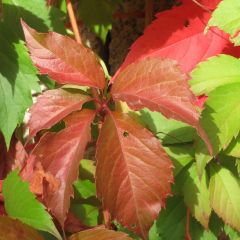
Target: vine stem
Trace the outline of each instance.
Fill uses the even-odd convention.
[[[70,20],[71,24],[74,34],[75,38],[78,43],[82,44],[82,42],[80,34],[77,23],[73,8],[71,1],[72,0],[66,0],[66,4],[68,13]]]
[[[152,21],[153,19],[153,15],[154,7],[153,0],[145,0],[145,27],[149,25]]]
[[[192,240],[190,233],[190,210],[191,209],[187,208],[186,218],[185,233],[185,240]]]

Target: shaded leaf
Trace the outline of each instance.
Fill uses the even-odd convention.
[[[131,49],[120,69],[120,71],[127,66],[132,63],[147,56],[169,58],[177,60],[181,68],[185,72],[190,72],[196,65],[196,64],[210,57],[220,53],[228,47],[229,43],[226,35],[216,29],[211,29],[205,36],[204,30],[208,21],[210,14],[195,3],[193,1],[185,0],[181,6],[162,12],[157,14],[157,19],[147,27],[142,37],[138,38],[131,47]],[[117,76],[117,72],[115,76]]]
[[[213,13],[211,18],[209,21],[208,25],[209,27],[216,26],[220,28],[222,30],[230,34],[231,36],[230,40],[236,45],[240,45],[240,38],[239,34],[240,28],[240,18],[239,14],[240,6],[240,2],[237,0],[225,0],[220,2],[220,3],[216,9]]]
[[[0,240],[14,240],[18,239],[25,240],[44,240],[38,232],[27,225],[24,224],[17,220],[15,220],[9,217],[4,216],[0,216]]]
[[[211,164],[211,175],[209,187],[210,195],[210,202],[212,207],[219,217],[221,217],[224,221],[235,229],[240,231],[240,188],[239,179],[236,179],[234,175],[227,169],[216,165],[217,164]]]
[[[157,139],[153,137],[152,133],[134,121],[126,114],[116,112],[108,115],[101,130],[97,145],[97,150],[96,155],[97,159],[96,180],[98,197],[103,201],[103,208],[111,213],[113,219],[115,219],[122,225],[142,236],[145,240],[148,235],[148,231],[153,222],[156,218],[161,208],[165,206],[165,198],[170,195],[170,184],[173,180],[172,171],[172,165],[167,155]]]
[[[200,180],[204,172],[205,168],[207,165],[213,158],[209,153],[203,141],[199,137],[196,139],[195,150],[195,156],[197,172]]]
[[[157,135],[160,140],[161,140],[162,144],[176,144],[188,142],[194,141],[193,140],[195,133],[195,129],[188,125],[182,122],[177,121],[173,119],[168,119],[164,117],[161,113],[157,112],[152,112],[147,109],[144,109],[140,111],[140,118],[143,122],[146,128],[147,128]]]
[[[89,49],[78,43],[72,39],[54,32],[44,33],[39,33],[37,32],[22,21],[23,28],[27,45],[29,50],[31,54],[31,58],[33,62],[37,67],[40,71],[41,74],[47,74],[53,79],[59,83],[62,84],[70,83],[71,84],[94,87],[102,89],[105,87],[105,78],[104,73],[93,52]]]
[[[36,160],[41,163],[45,171],[51,173],[54,177],[60,181],[60,185],[59,189],[46,189],[43,197],[47,207],[63,226],[66,218],[66,214],[70,206],[70,198],[73,194],[72,184],[77,179],[78,175],[79,163],[83,156],[86,145],[90,138],[90,125],[95,115],[95,111],[83,110],[80,112],[75,112],[64,119],[66,126],[66,128],[56,133],[51,132],[44,135],[34,149],[32,153]]]
[[[96,226],[98,223],[99,210],[97,206],[92,205],[88,204],[72,204],[71,209],[71,210],[82,222],[88,226]]]
[[[192,146],[193,145],[178,145],[180,146],[172,145],[174,146],[164,147],[164,148],[167,153],[171,159],[173,163],[174,167],[173,171],[174,173],[174,177],[176,177],[183,169],[186,166],[191,162],[194,160],[194,150]]]
[[[183,190],[184,200],[186,204],[190,210],[192,214],[205,228],[206,229],[208,229],[209,218],[211,213],[208,185],[207,179],[207,175],[205,171],[202,175],[201,179],[200,180],[197,173],[196,164],[193,164],[188,170],[188,177],[185,182],[183,186]]]
[[[190,218],[190,233],[193,240],[216,240],[218,239],[216,235],[210,230],[205,230],[194,218]]]
[[[72,112],[81,109],[83,104],[92,99],[88,96],[83,94],[77,90],[56,89],[47,91],[42,94],[37,98],[37,102],[31,107],[29,111],[31,115],[28,123],[29,131],[29,139],[33,137],[39,131],[43,129],[47,129],[51,127]]]
[[[239,121],[240,123],[240,104],[239,100],[240,92],[240,83],[232,83],[219,87],[210,93],[208,99],[205,104],[205,108],[202,113],[201,120],[201,124],[202,126],[208,134],[209,139],[213,146],[214,154],[217,154],[221,149],[225,149],[230,143],[233,138],[238,136],[240,128]]]
[[[213,90],[220,86],[227,84],[236,82],[240,84],[240,60],[231,56],[227,55],[218,55],[220,56],[213,57],[204,62],[200,63],[194,70],[191,74],[192,78],[190,82],[192,91],[197,95],[208,94]]]
[[[113,14],[117,4],[116,5],[116,0],[112,1],[104,0],[100,1],[96,0],[83,0],[79,2],[78,9],[80,19],[82,19],[84,23],[85,24],[89,27],[100,37],[103,42],[105,42],[107,35],[108,31],[111,29],[113,17]],[[91,14],[88,13],[91,12]]]
[[[131,240],[131,238],[126,234],[121,232],[117,232],[115,231],[102,228],[94,228],[92,229],[83,231],[75,234],[70,237],[69,236],[69,240],[94,240],[98,239],[99,240]]]
[[[184,239],[185,233],[186,212],[187,210],[185,206],[182,198],[174,196],[174,197],[169,198],[167,201],[167,208],[161,211],[161,212],[157,220],[156,227],[157,225],[157,230],[161,238],[159,239],[164,240],[180,240]]]
[[[35,196],[30,192],[28,183],[21,180],[16,171],[12,171],[7,177],[3,183],[3,191],[5,207],[6,211],[8,215],[19,220],[24,223],[29,225],[39,230],[46,231],[54,235],[59,239],[62,239],[52,221],[52,219],[42,204],[36,200]]]
[[[194,104],[195,98],[189,88],[186,75],[181,72],[175,61],[167,59],[153,58],[147,58],[147,59],[131,64],[120,73],[115,80],[111,91],[113,96],[114,100],[119,100],[126,101],[133,110],[139,110],[145,107],[149,108],[152,111],[157,111],[162,113],[166,117],[182,121],[196,128],[198,132],[208,146],[210,153],[211,151],[211,147],[206,134],[201,127],[199,123],[199,115]]]

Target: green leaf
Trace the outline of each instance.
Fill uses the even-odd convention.
[[[194,150],[192,146],[193,145],[178,145],[180,146],[172,145],[174,146],[164,147],[164,148],[167,153],[170,157],[174,165],[174,169],[173,170],[175,178],[180,172],[181,172],[184,167],[192,161],[194,160]]]
[[[238,138],[233,139],[233,140],[228,147],[225,152],[228,155],[238,158],[240,158],[240,134],[236,137]]]
[[[220,55],[208,59],[208,60],[199,64],[191,74],[192,78],[190,82],[192,91],[197,95],[201,95],[204,94],[208,95],[210,92],[218,87],[226,84],[238,82],[240,85],[240,60],[231,56],[227,55]]]
[[[172,119],[168,119],[164,117],[161,113],[155,112],[150,111],[150,110],[145,109],[140,111],[141,115],[140,114],[140,118],[145,126],[145,127],[149,129],[161,140],[163,144],[169,144],[182,143],[189,142],[193,141],[193,138],[195,134],[195,129],[184,123]]]
[[[229,236],[230,240],[239,240],[240,238],[240,233],[231,228],[229,225],[225,225],[224,228],[224,232]]]
[[[78,180],[74,183],[74,187],[77,193],[84,199],[86,199],[90,197],[96,196],[96,188],[95,183],[94,183],[89,180]]]
[[[29,225],[39,230],[46,231],[54,235],[59,239],[62,239],[56,228],[53,222],[51,217],[48,213],[45,208],[41,203],[37,201],[34,194],[30,192],[28,183],[21,180],[16,171],[12,171],[3,182],[3,192],[5,208],[8,215],[21,221],[24,223]]]
[[[173,197],[168,199],[167,201],[167,205],[166,209],[162,209],[156,223],[157,229],[158,232],[161,238],[159,239],[164,240],[180,240],[184,239],[185,234],[185,230],[186,212],[187,211],[182,198],[173,196],[175,197]]]
[[[71,207],[71,211],[78,217],[80,218],[83,223],[89,226],[96,226],[98,223],[99,210],[98,207],[88,204],[73,204]]]
[[[210,169],[211,175],[209,187],[211,205],[214,210],[217,214],[217,215],[223,219],[225,223],[236,229],[240,232],[240,184],[238,179],[227,169],[219,166],[215,164],[212,164]]]
[[[208,27],[212,27],[216,26],[227,33],[231,34],[231,41],[236,45],[240,45],[240,37],[238,33],[240,29],[240,14],[239,16],[240,8],[240,1],[238,0],[222,0],[216,9],[213,13],[211,18],[208,23]]]
[[[31,90],[40,91],[40,87],[37,83],[38,79],[36,75],[36,70],[33,66],[28,56],[27,51],[25,47],[22,42],[16,43],[12,45],[5,39],[0,36],[0,103],[0,129],[4,135],[7,147],[9,147],[10,140],[14,130],[18,124],[22,122],[26,110],[32,103]]]
[[[216,240],[218,239],[216,235],[214,235],[214,233],[209,230],[204,230],[204,228],[193,218],[191,218],[190,221],[190,233],[193,240]]]
[[[80,19],[82,19],[85,24],[89,27],[101,38],[104,43],[108,32],[111,28],[111,26],[113,18],[112,17],[116,7],[116,1],[102,0],[101,1],[97,0],[80,0],[79,3],[78,11]]]
[[[214,150],[214,154],[216,154],[222,149],[226,149],[232,139],[238,135],[240,128],[239,121],[240,123],[240,103],[239,99],[240,93],[240,83],[232,83],[219,87],[210,93],[208,99],[205,104],[205,108],[202,113],[201,120],[201,124],[207,134],[208,132],[209,139],[212,144]]]
[[[191,211],[192,215],[207,229],[208,229],[209,218],[211,213],[209,194],[207,179],[207,175],[205,171],[204,172],[201,179],[199,179],[196,168],[196,164],[193,164],[188,170],[188,174],[189,174],[183,186],[183,189],[184,201]]]
[[[22,32],[19,21],[21,17],[34,28],[39,31],[43,31],[52,30],[56,31],[60,33],[66,33],[63,20],[64,14],[57,9],[53,7],[48,7],[45,0],[36,0],[32,1],[28,0],[2,0],[3,3],[4,21],[14,31],[14,35],[23,37]]]
[[[201,179],[202,176],[206,166],[211,161],[213,157],[210,155],[206,146],[202,139],[199,137],[198,136],[196,141],[195,148],[195,156],[197,172],[200,179]]]

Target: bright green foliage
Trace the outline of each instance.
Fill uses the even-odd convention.
[[[140,111],[141,115],[141,119],[146,127],[156,134],[157,137],[161,140],[163,144],[170,144],[190,142],[193,141],[193,137],[195,133],[195,129],[186,124],[182,122],[171,119],[168,119],[164,117],[161,113],[155,112],[150,111],[146,109]]]
[[[80,19],[82,19],[84,23],[88,26],[101,38],[103,42],[105,42],[108,31],[111,29],[113,17],[112,16],[116,7],[116,1],[102,0],[101,1],[97,0],[81,0],[78,7],[79,15]]]
[[[180,240],[184,239],[185,233],[186,209],[186,208],[182,199],[178,197],[172,197],[167,200],[167,205],[166,209],[161,210],[161,211],[156,224],[157,228],[157,230],[161,238],[159,239],[164,240]]]
[[[188,170],[188,177],[186,178],[186,182],[184,183],[183,188],[184,201],[191,211],[192,214],[207,230],[208,226],[209,218],[211,213],[211,209],[209,199],[209,193],[207,180],[207,176],[206,172],[204,172],[201,179],[199,179],[196,168],[196,164],[193,164]]]
[[[75,182],[74,185],[75,188],[77,193],[84,199],[86,199],[93,196],[96,196],[96,187],[94,183],[89,180],[79,180]]]
[[[231,228],[229,225],[225,225],[224,228],[225,233],[229,236],[230,240],[239,240],[240,238],[240,233]]]
[[[56,9],[47,7],[45,0],[30,1],[28,0],[3,0],[3,20],[0,24],[0,110],[0,129],[4,135],[7,146],[9,145],[12,134],[17,125],[21,123],[23,119],[25,111],[32,103],[31,91],[41,91],[38,82],[37,71],[30,59],[27,50],[20,39],[23,37],[20,25],[20,18],[23,18],[25,21],[30,22],[32,27],[42,30],[54,29],[63,33],[65,32],[64,27],[59,18],[63,16]],[[52,18],[52,13],[55,16]]]
[[[54,235],[59,239],[62,239],[58,232],[49,214],[45,209],[45,208],[41,203],[37,201],[34,195],[30,192],[28,183],[21,180],[16,171],[12,171],[7,177],[3,184],[3,192],[5,204],[5,208],[8,214],[8,215],[21,221],[24,223],[29,225],[39,230],[46,231]]]
[[[230,34],[231,36],[231,41],[236,45],[240,45],[240,37],[238,33],[240,29],[240,14],[239,16],[240,8],[240,1],[238,0],[223,0],[218,6],[216,10],[213,12],[212,17],[209,22],[208,25],[209,27],[216,26],[220,28],[222,30]]]
[[[205,104],[205,108],[202,113],[201,120],[201,124],[202,126],[208,134],[210,141],[213,145],[214,153],[216,154],[222,149],[226,149],[232,139],[238,135],[240,128],[239,121],[240,123],[240,103],[239,99],[240,93],[240,83],[232,83],[234,84],[229,84],[219,87],[210,93],[207,101]]]
[[[219,217],[221,217],[224,221],[235,229],[240,231],[240,185],[239,180],[227,168],[221,167],[215,164],[211,164],[211,176],[209,186],[210,198],[210,202],[212,207]]]
[[[79,218],[80,218],[83,223],[89,226],[96,226],[98,223],[99,210],[97,206],[92,205],[88,204],[72,204],[71,209],[72,212]]]
[[[225,153],[228,155],[238,158],[240,158],[240,135],[237,135],[239,136],[235,139],[233,139],[233,140],[229,146],[226,150]]]
[[[240,60],[231,56],[227,55],[221,55],[214,57],[210,58],[206,61],[199,64],[194,70],[191,74],[192,78],[190,82],[192,91],[198,96],[204,94],[208,95],[210,92],[218,87],[226,84],[238,82],[240,85]]]

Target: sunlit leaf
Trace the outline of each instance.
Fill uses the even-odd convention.
[[[96,175],[97,193],[98,197],[102,200],[104,209],[110,212],[112,219],[116,219],[122,226],[126,227],[142,236],[145,240],[147,238],[149,229],[153,222],[156,218],[161,208],[165,206],[165,199],[170,193],[170,184],[173,180],[172,173],[172,165],[167,155],[157,139],[146,129],[130,118],[127,114],[123,114],[115,112],[108,115],[104,123],[98,140],[96,158],[97,156],[97,166]]]

